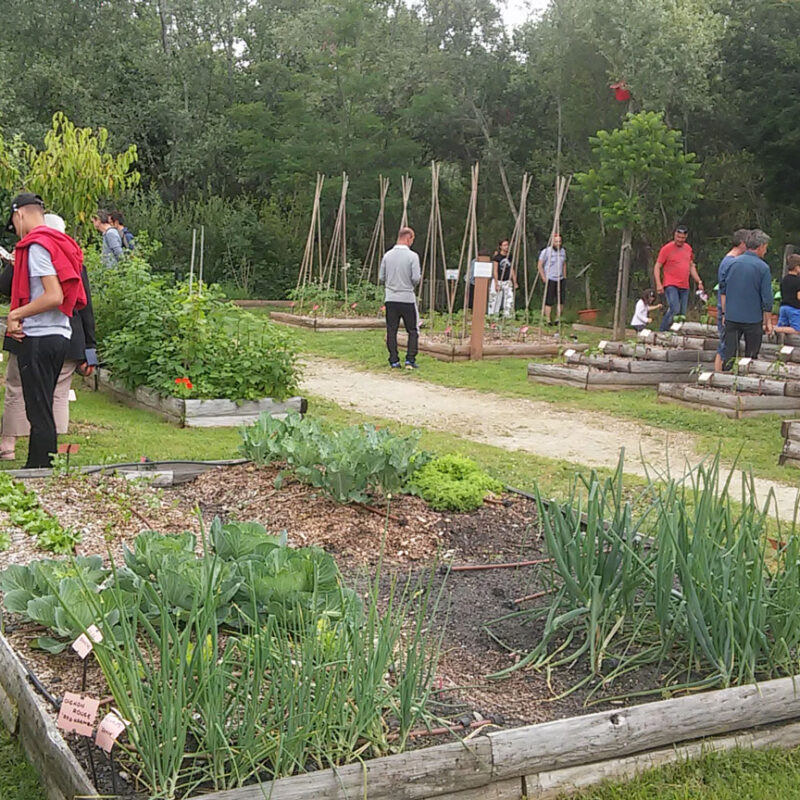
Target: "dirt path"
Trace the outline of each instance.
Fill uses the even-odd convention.
[[[615,467],[621,447],[626,449],[626,473],[644,476],[644,463],[663,470],[669,462],[674,474],[681,474],[684,464],[696,465],[701,459],[697,452],[694,437],[682,432],[669,431],[604,414],[573,409],[561,409],[545,402],[505,397],[471,390],[447,388],[409,379],[404,375],[380,374],[351,369],[342,363],[313,359],[307,362],[302,389],[309,393],[327,398],[341,406],[369,415],[393,419],[403,423],[451,433],[478,442],[510,450],[518,450],[551,458],[558,458],[592,467]],[[758,479],[755,484],[760,498],[771,488],[775,491],[781,519],[792,518],[798,488]]]

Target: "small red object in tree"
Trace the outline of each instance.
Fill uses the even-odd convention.
[[[621,81],[610,85],[610,89],[614,90],[615,98],[618,102],[625,102],[631,99],[631,93],[624,81]]]

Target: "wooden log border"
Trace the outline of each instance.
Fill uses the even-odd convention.
[[[582,351],[588,349],[588,345],[573,343],[567,345],[562,342],[509,342],[505,344],[484,343],[483,352],[483,358],[555,356],[570,348],[576,351]],[[420,352],[443,361],[458,361],[470,359],[470,346],[468,341],[462,342],[440,342],[432,341],[426,337],[420,335],[418,348]],[[401,330],[398,334],[398,344],[401,349],[407,346],[407,334]]]
[[[106,369],[97,369],[92,379],[95,387],[110,394],[125,405],[150,411],[181,427],[230,427],[254,423],[265,410],[274,415],[284,414],[293,409],[302,414],[307,412],[308,403],[305,398],[293,397],[281,402],[266,398],[261,400],[236,402],[224,399],[212,399],[204,400],[164,397],[145,387],[140,387],[132,392],[115,380]]]
[[[710,389],[700,385],[687,385],[674,382],[658,384],[658,397],[660,401],[685,405],[696,409],[712,411],[736,419],[747,418],[772,414],[779,414],[796,411],[800,415],[800,398],[777,395],[764,395],[744,394]]]
[[[618,369],[608,366],[604,370],[593,363],[580,363],[576,362],[567,364],[543,364],[532,362],[528,365],[528,380],[549,385],[564,385],[585,390],[604,390],[617,391],[660,386],[665,378],[664,371],[652,372],[634,372],[624,371],[620,365]],[[686,370],[667,375],[672,382],[684,381],[689,384],[696,380],[696,375],[692,374],[688,365]],[[657,366],[663,362],[652,362]]]
[[[358,330],[385,329],[385,322],[384,318],[366,317],[359,317],[343,318],[310,316],[277,311],[270,313],[270,320],[277,323],[297,327],[309,328],[317,332]]]

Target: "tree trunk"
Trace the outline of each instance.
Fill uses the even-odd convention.
[[[627,302],[629,282],[631,257],[632,229],[628,226],[623,229],[619,257],[617,286],[614,319],[614,339],[623,339],[624,335],[628,310]]]

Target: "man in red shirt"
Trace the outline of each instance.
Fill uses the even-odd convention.
[[[654,268],[654,276],[657,293],[666,295],[667,307],[660,328],[661,332],[669,329],[675,315],[686,315],[689,292],[689,276],[691,275],[701,292],[704,288],[694,263],[692,247],[687,243],[688,231],[686,226],[680,225],[675,229],[673,241],[664,245],[659,252]]]

